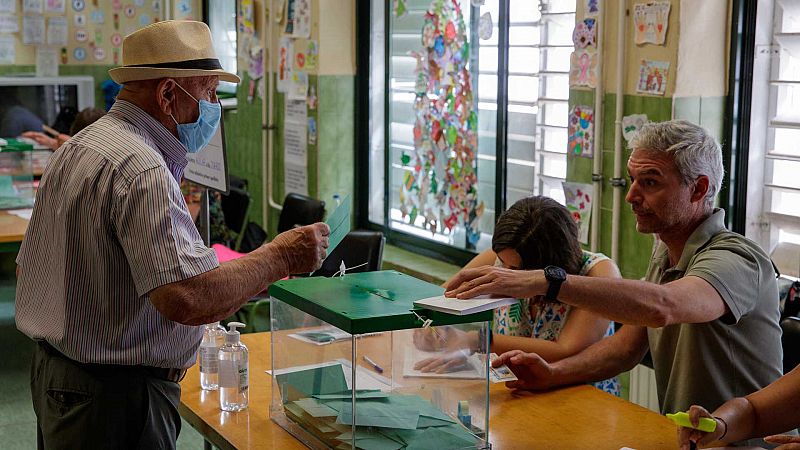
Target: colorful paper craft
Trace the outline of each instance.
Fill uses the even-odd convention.
[[[570,112],[569,118],[568,137],[568,148],[570,153],[577,156],[591,157],[593,154],[593,124],[594,120],[592,108],[588,106],[576,105]]]
[[[596,19],[588,18],[577,24],[573,32],[573,42],[577,49],[578,48],[596,47],[596,38],[597,34],[596,29]]]
[[[664,95],[666,90],[669,66],[669,61],[655,61],[642,59],[640,65],[640,73],[639,80],[637,84],[637,92],[641,93],[657,95]]]
[[[586,16],[593,17],[598,15],[599,11],[598,0],[585,0],[585,12]]]
[[[669,1],[661,1],[652,3],[634,5],[634,15],[633,19],[635,30],[634,40],[636,44],[640,44],[650,43],[658,45],[664,45],[668,26],[669,15],[671,6]]]
[[[565,205],[572,215],[578,225],[579,231],[579,239],[581,243],[588,244],[589,228],[592,209],[593,194],[594,190],[592,184],[586,184],[570,182],[561,182],[565,196]]]
[[[582,50],[573,52],[570,59],[570,73],[569,78],[570,86],[579,87],[583,86],[592,88],[596,87],[597,81],[597,53],[593,51],[588,51]]]
[[[622,126],[623,136],[626,141],[630,142],[631,140],[640,129],[645,124],[649,122],[648,117],[644,114],[636,114],[634,115],[624,116],[622,119]]]

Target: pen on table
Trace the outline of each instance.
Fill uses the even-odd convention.
[[[43,124],[42,127],[43,131],[50,135],[54,138],[57,138],[60,133],[56,130],[48,126]]]
[[[372,366],[375,371],[379,373],[383,373],[383,368],[381,367],[370,358],[368,356],[364,355],[363,357],[364,361],[365,361]]]

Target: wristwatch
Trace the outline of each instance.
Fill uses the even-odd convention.
[[[549,283],[549,286],[545,298],[549,301],[554,301],[556,300],[562,284],[566,279],[567,275],[566,271],[560,267],[549,265],[544,268],[544,274]]]

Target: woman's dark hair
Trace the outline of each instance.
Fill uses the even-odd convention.
[[[496,253],[509,248],[515,250],[523,260],[521,269],[528,270],[542,269],[548,265],[553,265],[563,268],[568,274],[578,274],[582,260],[582,250],[579,243],[577,224],[568,210],[553,199],[542,196],[535,196],[519,200],[499,217],[492,239],[492,249]]]
[[[106,112],[100,108],[90,107],[84,109],[77,114],[69,130],[69,134],[73,136],[83,129],[103,116]]]

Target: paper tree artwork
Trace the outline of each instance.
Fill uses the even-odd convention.
[[[593,89],[597,83],[597,52],[577,51],[571,54],[569,82],[570,86],[577,87],[585,86]]]
[[[633,19],[635,30],[635,34],[634,39],[636,44],[640,44],[650,43],[658,45],[664,45],[667,31],[670,8],[670,1],[663,1],[651,3],[634,5],[634,15]]]
[[[565,204],[568,210],[572,215],[578,225],[579,231],[579,239],[581,243],[588,244],[589,227],[592,209],[593,193],[593,186],[590,184],[586,184],[570,182],[561,182],[565,196]]]
[[[404,152],[400,161],[406,170],[400,192],[400,209],[404,220],[433,232],[450,233],[460,224],[466,232],[467,248],[474,248],[480,236],[477,226],[485,205],[478,201],[476,156],[477,150],[477,117],[473,96],[471,75],[468,69],[470,50],[465,23],[458,3],[451,0],[433,0],[424,18],[422,33],[422,52],[411,52],[416,59],[415,101],[413,107],[415,115],[413,134],[414,147],[412,151]]]
[[[639,80],[637,84],[637,92],[641,93],[657,95],[664,95],[666,90],[669,65],[669,61],[654,61],[642,59],[640,65],[640,73]]]
[[[575,47],[578,48],[596,47],[597,32],[596,29],[596,19],[585,19],[576,25],[572,36]]]
[[[624,116],[622,119],[622,128],[623,136],[626,141],[630,142],[638,131],[642,128],[643,125],[649,122],[648,117],[644,114],[636,114],[634,115]]]
[[[593,121],[594,123],[593,110],[591,107],[576,104],[570,112],[569,118],[568,137],[568,146],[569,152],[577,156],[590,157],[593,155]]]

